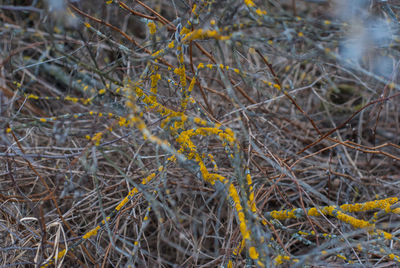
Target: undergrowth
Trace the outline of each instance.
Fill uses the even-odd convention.
[[[1,267],[244,267],[289,267],[395,266],[400,264],[399,233],[400,126],[398,70],[399,54],[399,5],[392,1],[265,1],[72,1],[50,0],[46,3],[39,1],[0,1],[1,36],[0,87],[1,138],[0,223]]]

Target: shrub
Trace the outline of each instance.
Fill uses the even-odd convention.
[[[399,264],[398,218],[399,140],[398,30],[397,11],[400,6],[387,2],[355,1],[351,4],[340,1],[170,1],[129,2],[112,0],[103,2],[48,0],[46,4],[34,1],[30,7],[17,2],[1,4],[2,35],[1,68],[2,163],[1,198],[2,266],[134,266],[193,267],[202,266],[241,267],[245,265],[261,267],[280,266],[325,266]]]

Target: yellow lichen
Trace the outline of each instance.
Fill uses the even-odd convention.
[[[256,249],[255,247],[250,247],[249,250],[249,254],[250,258],[254,260],[259,258],[259,254]]]
[[[156,24],[152,21],[148,23],[149,31],[150,34],[153,35],[156,33]]]

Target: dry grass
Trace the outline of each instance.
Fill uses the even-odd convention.
[[[59,8],[39,2],[32,6],[23,1],[0,1],[0,124],[0,267],[58,266],[63,267],[230,267],[257,266],[340,267],[347,265],[370,267],[392,267],[400,264],[399,231],[400,128],[399,83],[399,22],[395,21],[400,6],[394,1],[364,5],[358,2],[340,10],[341,1],[255,1],[255,7],[248,1],[110,1],[104,2],[82,1],[66,3]],[[371,31],[383,33],[376,38]],[[338,206],[352,204],[351,209]],[[131,197],[121,204],[130,191]]]

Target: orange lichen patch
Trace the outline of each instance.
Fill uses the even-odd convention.
[[[215,39],[224,41],[225,40],[229,40],[230,38],[230,36],[226,36],[222,35],[216,30],[210,30],[198,29],[189,33],[183,38],[182,42],[186,43],[190,41],[196,40],[200,40],[208,38],[213,38]]]

